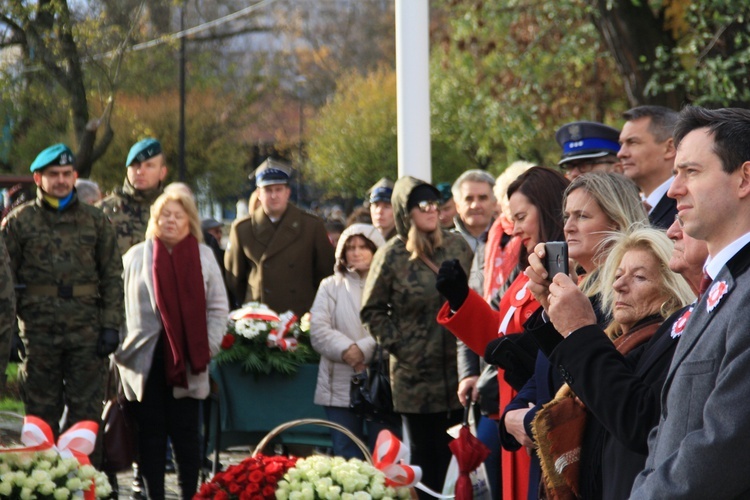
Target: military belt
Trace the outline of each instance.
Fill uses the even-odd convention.
[[[99,288],[97,284],[84,284],[80,285],[62,285],[58,286],[52,285],[27,285],[24,290],[26,294],[42,296],[46,296],[57,297],[67,299],[71,298],[89,296],[98,294]]]

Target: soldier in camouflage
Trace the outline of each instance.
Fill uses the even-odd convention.
[[[126,161],[127,173],[122,188],[109,195],[98,204],[114,225],[117,236],[117,241],[120,253],[124,255],[132,246],[145,240],[145,233],[150,214],[150,207],[153,202],[163,191],[163,182],[167,174],[167,168],[161,145],[157,139],[148,138],[137,142],[131,147]]]
[[[37,187],[37,198],[21,205],[10,212],[4,222],[4,235],[18,292],[17,314],[20,321],[20,336],[27,352],[18,374],[26,413],[38,416],[47,422],[56,434],[64,406],[68,408],[67,425],[83,420],[99,420],[102,408],[103,390],[107,364],[105,358],[116,349],[119,343],[119,328],[123,318],[122,262],[114,231],[102,211],[78,201],[74,186],[76,173],[73,167],[74,158],[69,148],[61,143],[42,150],[30,167]]]
[[[435,288],[437,266],[446,259],[457,259],[468,268],[472,260],[472,251],[461,236],[440,228],[438,217],[439,191],[431,185],[412,177],[402,177],[395,184],[391,198],[398,237],[392,238],[375,253],[363,292],[361,318],[365,328],[390,352],[390,370],[394,409],[405,416],[412,440],[412,462],[423,467],[423,481],[433,489],[440,490],[451,455],[445,430],[461,420],[462,414],[457,394],[457,356],[455,337],[436,322],[436,316],[444,301]],[[429,240],[430,244],[420,245],[415,242]]]
[[[8,361],[12,335],[12,325],[16,322],[14,283],[12,276],[9,257],[3,237],[0,235],[0,394],[4,394],[5,384],[5,373]]]

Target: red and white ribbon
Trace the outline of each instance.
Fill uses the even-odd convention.
[[[0,452],[30,452],[54,449],[63,458],[73,457],[82,465],[90,465],[89,454],[93,452],[95,446],[98,429],[98,423],[91,421],[82,421],[72,426],[58,438],[57,444],[55,444],[52,430],[48,424],[41,418],[29,415],[25,417],[21,435],[21,442],[26,446],[0,450]],[[85,494],[84,498],[93,500],[96,496],[93,479],[91,487]]]
[[[422,471],[420,467],[402,463],[408,455],[408,449],[392,432],[383,429],[378,436],[375,447],[375,452],[373,456],[373,465],[386,475],[386,484],[395,487],[414,487],[421,479],[422,475]]]
[[[387,430],[381,430],[378,436],[373,457],[373,465],[386,475],[386,485],[396,487],[415,487],[427,493],[436,498],[447,499],[455,498],[455,495],[443,495],[433,490],[421,483],[422,471],[421,467],[411,465],[406,462],[410,450],[394,434]]]
[[[287,335],[298,318],[292,311],[288,311],[280,315],[279,319],[280,325],[280,335],[282,338]]]
[[[279,331],[275,330],[272,330],[267,337],[267,346],[271,348],[276,347],[283,351],[295,351],[299,345],[296,337],[286,337],[292,327],[297,320],[297,316],[291,311],[282,314],[279,319]]]

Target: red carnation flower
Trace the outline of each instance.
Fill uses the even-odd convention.
[[[233,335],[229,334],[225,334],[222,340],[221,344],[221,348],[225,350],[226,350],[232,347],[235,341],[235,337]]]

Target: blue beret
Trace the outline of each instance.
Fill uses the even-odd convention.
[[[129,151],[126,163],[126,167],[130,166],[135,162],[141,163],[157,155],[162,153],[161,143],[157,140],[152,138],[146,138],[134,144]]]
[[[29,168],[32,173],[38,170],[41,170],[49,166],[54,166],[73,165],[75,158],[71,150],[65,145],[65,144],[59,143],[47,148],[40,152]]]
[[[563,125],[556,133],[555,138],[563,150],[563,154],[558,166],[572,161],[580,159],[597,158],[618,153],[620,148],[619,141],[619,131],[613,128],[597,122],[579,121]]]
[[[269,158],[268,157],[254,172],[256,186],[260,187],[277,184],[283,184],[288,185],[291,175],[291,168],[283,162]]]

